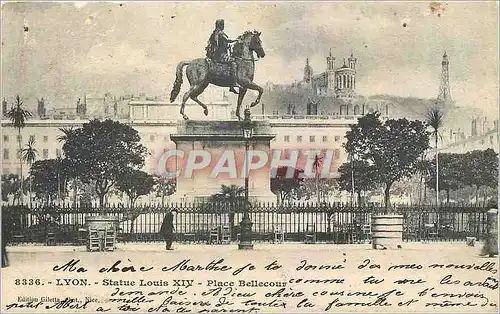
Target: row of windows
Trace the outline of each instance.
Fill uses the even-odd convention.
[[[149,139],[152,142],[156,141],[157,137],[156,135],[150,135]],[[314,143],[312,142],[316,142],[316,136],[309,136],[309,142]],[[290,138],[289,134],[284,136],[284,141],[286,142],[290,142]],[[297,142],[302,142],[303,137],[299,134],[296,139]],[[4,142],[9,142],[9,136],[5,134],[3,138]],[[328,136],[322,136],[322,142],[328,142]],[[17,135],[15,140],[23,142],[22,141],[22,134],[21,136]],[[36,136],[34,135],[30,135],[30,140],[36,141]],[[46,136],[43,136],[43,142],[48,142],[48,136],[44,135]],[[340,136],[336,136],[335,135],[334,140],[336,142],[340,141]],[[170,137],[168,136],[164,136],[164,141],[170,141]]]
[[[340,149],[334,149],[333,152],[333,156],[335,159],[339,159],[340,157],[341,152]],[[283,149],[282,154],[283,154],[282,156],[286,158],[290,158],[291,152],[289,149]],[[321,153],[323,156],[326,152],[327,151],[323,149],[322,151],[321,149]],[[310,152],[309,155],[311,154]]]
[[[152,142],[156,141],[159,136],[155,135],[150,135],[149,139]],[[3,141],[5,142],[9,142],[10,138],[9,135],[4,135],[3,137]],[[17,135],[16,137],[15,135],[16,141],[21,141],[22,143],[22,134],[21,136]],[[34,141],[36,140],[36,136],[35,135],[31,135],[30,134],[29,139]],[[48,136],[44,135],[46,136],[43,136],[43,142],[48,142]],[[170,137],[168,136],[164,136],[163,139],[165,141],[170,141]]]
[[[309,136],[309,142],[313,143],[316,142],[316,136],[312,135],[313,136]],[[299,143],[303,141],[303,136],[299,135],[296,138],[296,142],[298,142]],[[290,142],[290,137],[289,135],[285,135],[284,138],[284,142]],[[328,142],[328,136],[322,136],[321,138],[322,142]],[[336,142],[340,141],[340,136],[335,136],[334,139],[335,143]]]
[[[3,149],[3,160],[9,160],[10,158],[10,154],[9,149]],[[42,156],[40,156],[44,159],[48,159],[49,151],[48,149],[43,149],[42,152]],[[56,157],[60,157],[61,155],[61,150],[59,149],[55,149]],[[16,159],[19,159],[21,155],[21,154],[20,150],[18,149],[16,152]]]
[[[9,137],[8,135],[4,135],[3,137],[3,141],[5,142],[9,142]],[[36,136],[34,135],[30,135],[29,138],[30,141],[34,141],[36,140]],[[22,135],[17,135],[16,137],[16,141],[21,141],[22,143]],[[43,142],[48,142],[48,136],[44,135],[46,136],[43,136]]]
[[[152,142],[156,141],[158,137],[162,137],[160,136],[154,135],[150,135],[149,138],[150,141]],[[163,140],[167,142],[170,141],[170,137],[168,136],[163,136]],[[143,138],[142,135],[141,138]]]

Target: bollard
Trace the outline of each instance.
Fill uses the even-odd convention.
[[[486,240],[483,247],[481,255],[489,255],[489,257],[493,257],[498,254],[498,209],[490,209],[487,214],[487,233]]]

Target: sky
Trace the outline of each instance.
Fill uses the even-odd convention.
[[[117,95],[143,92],[149,95],[164,95],[170,93],[178,61],[204,57],[204,48],[218,18],[225,18],[226,32],[233,39],[246,30],[260,30],[266,57],[256,63],[255,83],[263,84],[270,81],[276,84],[291,83],[302,78],[305,59],[309,58],[315,73],[323,72],[326,67],[326,57],[330,48],[339,67],[352,52],[357,59],[357,92],[362,95],[387,94],[407,97],[436,98],[439,88],[442,56],[445,50],[449,56],[451,93],[458,106],[481,108],[490,113],[498,114],[498,10],[496,2],[450,2],[441,4],[426,2],[306,2],[248,2],[242,3],[214,2],[84,3],[2,3],[2,95],[11,100],[16,93],[27,99],[45,98],[56,104],[73,103],[84,94],[101,95],[107,92]]]

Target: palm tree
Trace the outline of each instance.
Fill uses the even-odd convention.
[[[314,170],[315,174],[315,185],[317,200],[317,204],[320,204],[321,200],[320,196],[319,185],[320,169],[322,165],[323,159],[321,156],[317,155],[315,155],[314,160],[312,166]]]
[[[57,137],[57,140],[64,145],[75,133],[76,129],[75,130],[72,126],[68,128],[59,128],[59,130],[64,134]],[[73,198],[73,206],[76,206],[77,202],[78,186],[78,182],[76,178],[73,178],[72,182]],[[67,169],[68,171],[71,169]]]
[[[222,213],[228,211],[228,218],[231,237],[234,240],[236,236],[235,227],[235,214],[233,210],[231,210],[231,204],[236,204],[240,205],[246,201],[244,196],[245,192],[245,186],[230,185],[226,185],[222,184],[220,190],[215,194],[211,195],[208,204],[207,210],[211,211],[215,210],[217,212]],[[229,208],[225,207],[229,204]],[[249,204],[245,204],[246,207]],[[222,205],[225,208],[221,208]]]
[[[440,130],[442,128],[444,121],[444,114],[442,110],[438,107],[434,107],[427,112],[426,122],[429,127],[431,127],[432,131],[431,135],[435,138],[435,153],[436,175],[436,205],[439,206],[439,176],[438,143],[438,139],[441,137]]]
[[[66,142],[75,132],[77,130],[72,127],[68,127],[70,128],[59,128],[59,130],[64,134],[59,136],[58,135],[57,140],[60,142]]]
[[[222,184],[220,190],[216,194],[212,195],[212,199],[215,201],[221,201],[230,202],[232,203],[244,200],[244,196],[243,195],[246,189],[242,186],[232,185],[226,185]]]
[[[21,201],[21,205],[23,205],[22,195],[23,187],[23,161],[21,153],[22,149],[21,144],[21,131],[25,126],[26,122],[32,115],[28,110],[23,108],[23,102],[18,94],[16,97],[14,106],[6,113],[7,118],[11,121],[12,126],[18,130],[18,135],[17,139],[18,139],[19,150],[20,154],[19,153],[20,174],[21,172],[20,179],[21,177],[20,185]]]
[[[30,138],[26,146],[22,150],[21,152],[23,160],[28,163],[28,168],[31,169],[31,166],[36,159],[38,154],[38,153],[37,149],[33,146],[35,146],[35,141],[34,137],[30,137]],[[31,180],[29,180],[29,198],[30,204],[31,206],[32,198],[32,187]]]

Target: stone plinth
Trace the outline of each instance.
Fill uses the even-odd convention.
[[[176,160],[175,166],[178,173],[177,180],[177,191],[172,197],[173,201],[188,202],[201,201],[218,192],[222,184],[244,186],[245,168],[245,141],[243,134],[241,121],[211,121],[189,120],[179,122],[176,134],[171,134],[170,139],[176,143],[176,148],[184,156],[170,157]],[[276,196],[270,191],[269,168],[271,160],[270,149],[270,142],[275,136],[268,121],[252,121],[253,131],[253,136],[248,142],[248,150],[264,152],[267,156],[267,161],[264,166],[254,170],[250,169],[249,176],[249,197],[251,201],[276,202]],[[207,155],[210,163],[203,168],[190,170],[193,164],[206,162]],[[253,164],[258,163],[259,157],[254,155]]]

